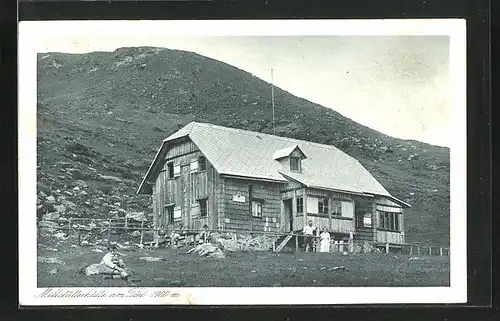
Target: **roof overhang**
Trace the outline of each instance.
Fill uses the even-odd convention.
[[[286,181],[284,178],[283,180],[266,177],[251,176],[245,175],[241,175],[230,173],[220,173],[221,176],[224,177],[239,179],[246,180],[251,180],[268,182],[279,183],[286,183]]]
[[[308,188],[310,188],[330,191],[345,194],[356,195],[368,197],[373,197],[372,195],[364,193],[360,191],[345,190],[328,187],[311,185],[299,180],[299,179],[291,177],[282,172],[278,172],[287,179],[298,183]]]

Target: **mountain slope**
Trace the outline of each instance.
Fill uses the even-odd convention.
[[[248,73],[226,64],[192,53],[182,51],[143,47],[118,49],[114,52],[97,52],[85,54],[44,53],[38,55],[38,188],[45,194],[58,193],[75,206],[65,210],[65,215],[99,216],[119,215],[124,212],[144,210],[151,203],[147,197],[133,194],[164,138],[192,120],[245,129],[272,133],[272,113],[269,84]],[[407,141],[393,138],[361,125],[332,110],[297,97],[278,88],[275,90],[276,112],[276,133],[280,135],[334,145],[358,159],[393,195],[412,204],[405,221],[407,241],[444,245],[449,243],[449,149],[414,141]],[[75,173],[88,185],[87,194],[63,195],[65,190],[74,188]],[[51,206],[42,195],[39,201],[40,212],[51,211]],[[92,203],[89,199],[98,199],[100,204]]]

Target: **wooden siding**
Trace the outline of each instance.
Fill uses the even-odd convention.
[[[400,208],[402,208],[402,206],[386,198],[378,198],[374,200],[377,205],[383,205],[395,207]]]
[[[166,153],[165,162],[163,169],[158,176],[153,187],[153,221],[155,227],[164,226],[168,226],[174,224],[182,224],[185,228],[196,229],[200,229],[206,224],[211,228],[217,228],[217,220],[218,208],[217,203],[216,188],[218,180],[218,175],[212,165],[207,160],[206,164],[207,168],[201,171],[196,170],[192,171],[190,167],[191,162],[198,159],[202,154],[190,140],[186,139],[170,147]],[[181,217],[171,222],[168,219],[166,206],[173,205],[176,210],[181,209]],[[181,166],[181,171],[180,175],[169,179],[167,165],[168,162],[173,162],[175,166]],[[200,209],[198,199],[207,198],[207,217],[200,217]]]
[[[402,234],[398,232],[387,231],[381,230],[377,230],[377,242],[384,243],[393,243],[400,244],[404,243],[404,238]]]
[[[354,220],[345,218],[336,218],[332,217],[330,222],[330,218],[328,217],[319,216],[308,213],[307,218],[309,222],[310,219],[313,223],[313,225],[321,231],[325,226],[329,232],[334,233],[339,233],[348,234],[355,231],[354,226]],[[299,219],[294,221],[294,230],[299,231],[303,229],[304,225],[304,221]]]
[[[269,231],[276,232],[280,229],[281,211],[281,200],[279,190],[279,184],[230,178],[223,178],[222,190],[221,209],[223,215],[222,224],[224,229],[231,229],[255,231]],[[250,187],[251,186],[252,199],[262,200],[262,218],[253,218],[251,212]],[[244,201],[238,202],[233,200],[234,195],[244,196]]]

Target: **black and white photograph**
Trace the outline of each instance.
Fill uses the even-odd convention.
[[[375,303],[458,303],[466,301],[465,22],[461,20],[436,20],[124,21],[65,21],[21,22],[19,29],[19,167],[20,303],[25,305],[148,304],[352,304]]]

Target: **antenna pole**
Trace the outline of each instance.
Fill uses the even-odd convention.
[[[272,116],[273,134],[275,134],[275,111],[274,94],[274,80],[273,69],[271,66],[271,86],[272,104]]]

